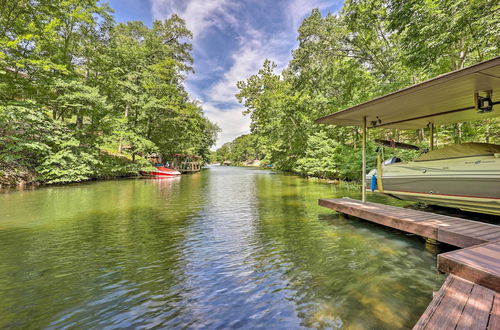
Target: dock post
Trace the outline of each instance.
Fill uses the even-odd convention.
[[[366,202],[366,148],[367,132],[366,117],[367,116],[363,117],[363,121],[362,142],[362,202]]]

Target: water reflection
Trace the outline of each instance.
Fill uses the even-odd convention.
[[[220,167],[183,177],[158,180],[122,180],[4,193],[0,198],[0,327],[112,327],[283,328],[410,328],[431,299],[432,291],[438,288],[443,279],[435,270],[435,250],[427,250],[423,239],[350,218],[343,218],[317,206],[317,198],[348,195],[357,198],[358,192],[345,186],[319,183],[292,176],[261,170]]]
[[[434,254],[425,252],[422,240],[361,221],[343,218],[318,208],[310,200],[325,197],[325,189],[324,185],[297,184],[297,178],[284,176],[278,180],[270,181],[262,177],[259,183],[262,187],[260,196],[262,230],[268,239],[280,247],[280,255],[286,257],[288,268],[287,274],[291,287],[296,289],[297,293],[294,297],[302,320],[301,324],[308,327],[398,328],[411,327],[419,316],[418,310],[424,310],[429,300],[429,294],[439,281],[439,276],[433,274]],[[340,186],[332,186],[336,195],[358,197],[356,191],[342,191]]]

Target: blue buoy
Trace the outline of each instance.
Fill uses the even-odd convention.
[[[371,180],[371,191],[374,192],[377,188],[377,180],[376,175],[372,175]]]

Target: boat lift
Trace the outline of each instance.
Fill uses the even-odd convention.
[[[447,279],[413,329],[449,329],[464,328],[491,329],[500,327],[500,265],[500,226],[491,224],[450,217],[432,213],[366,202],[366,148],[367,128],[418,129],[428,127],[430,131],[430,150],[434,149],[434,126],[438,125],[500,117],[500,109],[493,108],[500,103],[500,56],[472,66],[445,74],[418,84],[318,119],[316,123],[362,127],[362,201],[347,199],[319,199],[319,205],[383,225],[422,236],[435,242],[442,242],[467,248],[437,255],[438,270],[450,274]],[[482,239],[474,241],[470,235],[486,234]]]
[[[500,111],[493,111],[494,106],[500,104],[500,56],[469,67],[444,74],[412,86],[317,119],[315,123],[345,126],[354,126],[362,128],[362,202],[366,202],[366,144],[368,128],[409,129],[418,129],[428,127],[430,131],[430,150],[434,150],[434,131],[436,125],[440,125],[499,117]]]

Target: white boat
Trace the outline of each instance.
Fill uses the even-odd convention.
[[[481,143],[464,143],[466,144],[451,145],[422,155],[413,161],[405,163],[397,158],[392,158],[384,162],[379,168],[383,174],[378,178],[377,169],[371,170],[367,176],[367,189],[401,199],[422,202],[430,204],[456,208],[468,211],[491,214],[500,215],[500,145]]]

